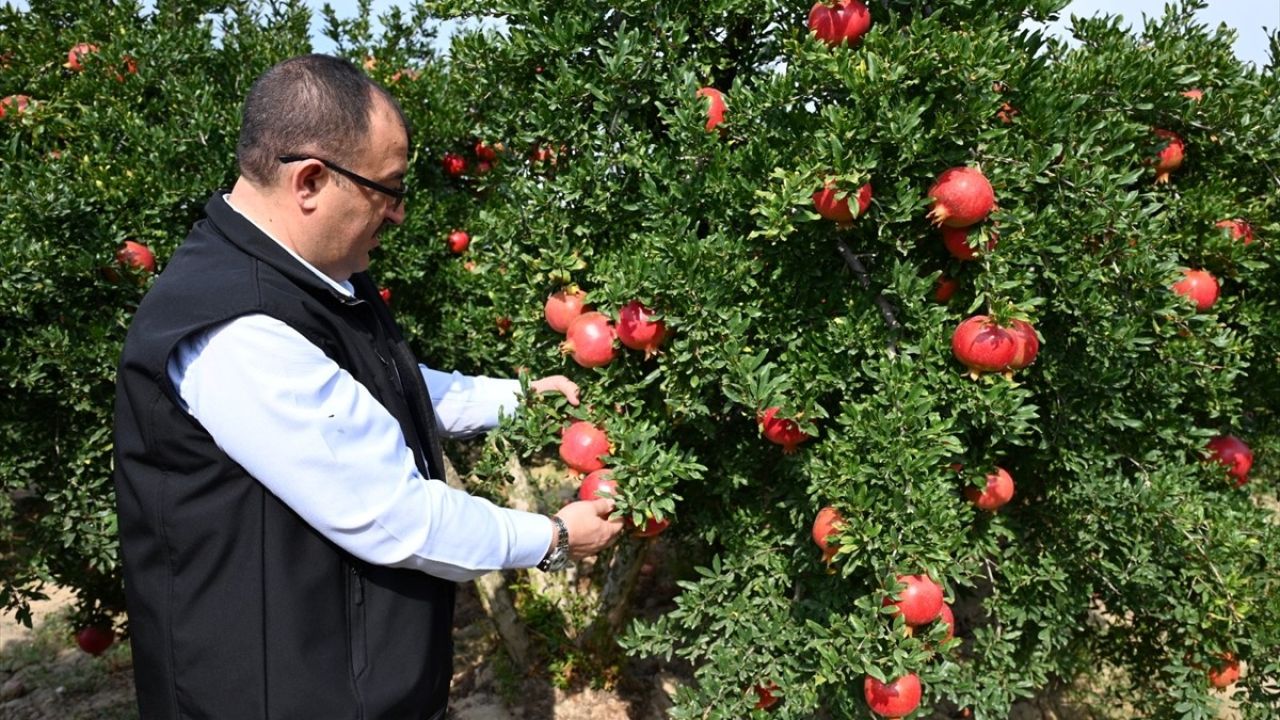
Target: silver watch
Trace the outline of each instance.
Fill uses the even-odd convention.
[[[545,572],[556,572],[564,570],[569,565],[569,536],[567,528],[562,519],[555,515],[551,515],[550,518],[556,529],[556,541],[554,546],[549,550],[547,554],[537,565],[538,569]]]

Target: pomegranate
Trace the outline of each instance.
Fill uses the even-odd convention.
[[[490,146],[481,140],[477,140],[474,145],[474,153],[477,159],[481,161],[492,163],[497,160],[497,151],[494,146]]]
[[[548,325],[555,331],[562,334],[566,332],[571,322],[584,312],[586,308],[586,293],[582,292],[576,285],[571,285],[548,296],[544,308],[544,316]]]
[[[31,101],[30,96],[20,94],[18,95],[9,95],[0,100],[0,118],[4,118],[11,108],[15,115],[19,115],[27,111]]]
[[[94,656],[102,655],[114,642],[115,637],[112,628],[106,625],[93,625],[82,628],[75,633],[75,640],[78,647],[83,651]]]
[[[67,56],[67,62],[62,66],[74,72],[81,72],[84,68],[82,63],[87,56],[98,52],[99,48],[95,45],[90,43],[78,43],[69,50]]]
[[[462,230],[455,230],[448,235],[447,244],[450,251],[455,254],[461,254],[466,251],[469,246],[470,241],[469,234]]]
[[[666,327],[664,321],[652,319],[653,311],[634,299],[620,310],[616,331],[618,338],[622,344],[631,349],[644,351],[646,360],[656,353],[666,337]]]
[[[986,485],[981,490],[971,485],[964,488],[965,496],[981,510],[994,511],[1006,504],[1013,498],[1015,490],[1014,482],[1010,474],[1002,468],[996,467],[993,472],[986,475]]]
[[[1235,478],[1237,487],[1242,486],[1247,483],[1249,473],[1253,463],[1253,453],[1250,447],[1239,438],[1229,434],[1215,437],[1209,441],[1206,447],[1210,452],[1210,458],[1225,466],[1229,475]]]
[[[392,291],[388,288],[379,288],[379,294],[380,298],[389,306],[391,303],[392,295]]]
[[[1224,653],[1218,656],[1222,662],[1216,667],[1207,672],[1210,683],[1213,687],[1220,689],[1226,688],[1236,682],[1240,675],[1238,659],[1231,653]]]
[[[950,605],[944,602],[942,609],[937,619],[945,624],[947,630],[944,642],[948,641],[954,638],[955,632],[955,621],[954,614]]]
[[[1170,174],[1181,167],[1184,159],[1185,144],[1182,138],[1174,132],[1162,129],[1153,128],[1153,132],[1159,137],[1167,141],[1155,157],[1154,166],[1156,173],[1155,184],[1164,184],[1169,182]]]
[[[607,317],[597,311],[583,313],[571,322],[566,331],[566,340],[560,345],[562,353],[570,355],[579,365],[589,368],[601,367],[611,362],[615,356],[614,340],[617,334]]]
[[[963,261],[970,261],[976,258],[975,250],[969,245],[968,236],[973,232],[973,228],[951,227],[944,226],[941,230],[942,237],[944,245],[950,254],[957,259]],[[998,245],[998,234],[993,230],[990,234],[985,246],[987,251],[993,250]]]
[[[939,616],[944,602],[942,588],[928,577],[924,575],[912,575],[908,576],[898,576],[897,581],[905,586],[895,603],[892,596],[886,596],[882,602],[882,606],[896,606],[898,614],[902,615],[907,625],[913,627],[932,622]]]
[[[1254,241],[1254,232],[1252,226],[1246,221],[1239,219],[1228,219],[1216,222],[1215,227],[1221,228],[1229,230],[1230,234],[1232,240],[1239,240],[1243,238],[1243,244],[1248,245]]]
[[[855,217],[864,214],[869,207],[872,199],[872,187],[870,183],[862,184],[857,193],[858,212],[854,214],[849,204],[849,196],[842,197],[837,199],[839,192],[833,180],[824,181],[824,188],[812,194],[812,199],[819,214],[824,218],[843,224],[851,223]]]
[[[995,206],[993,187],[979,169],[961,166],[948,169],[940,175],[927,193],[934,203],[928,215],[933,224],[954,227],[965,227],[984,220]]]
[[[812,538],[815,543],[823,552],[823,562],[830,564],[839,547],[832,539],[844,521],[842,514],[832,506],[827,506],[820,509],[813,524],[811,532]]]
[[[833,47],[845,42],[851,47],[857,45],[871,27],[871,17],[867,6],[859,0],[837,0],[831,3],[820,0],[812,6],[808,18],[808,28],[820,40]]]
[[[955,280],[944,276],[940,276],[937,281],[934,290],[933,297],[936,302],[945,304],[951,299],[960,284]]]
[[[780,408],[775,406],[766,409],[758,415],[758,424],[764,437],[772,442],[782,445],[784,454],[792,454],[796,452],[799,444],[812,437],[800,430],[794,420],[776,417]]]
[[[712,87],[703,87],[696,91],[696,97],[704,97],[708,99],[707,119],[705,127],[707,131],[713,130],[723,122],[727,106],[722,92]]]
[[[996,116],[1003,124],[1007,125],[1012,124],[1014,117],[1020,114],[1019,110],[1009,102],[1004,102],[999,110],[997,111]]]
[[[1006,370],[1017,353],[1017,343],[1012,333],[998,325],[986,315],[975,315],[960,323],[952,335],[952,350],[956,358],[970,370],[970,374],[975,378],[984,372],[1000,372]]]
[[[1033,326],[1029,323],[1019,319],[1014,319],[1011,331],[1015,341],[1015,353],[1008,366],[1008,370],[1021,370],[1034,362],[1040,347],[1039,339]]]
[[[1192,88],[1181,93],[1182,96],[1196,102],[1202,100],[1204,94],[1202,90],[1198,88]]]
[[[156,266],[154,255],[146,245],[132,240],[126,240],[117,251],[115,258],[117,263],[122,266],[143,273],[154,273]]]
[[[442,159],[442,167],[445,174],[450,177],[459,177],[465,174],[468,166],[467,161],[463,156],[455,153],[445,153]]]
[[[885,684],[871,676],[867,676],[864,683],[864,697],[869,707],[875,714],[888,718],[901,718],[913,712],[919,705],[922,694],[922,687],[917,674],[910,673]]]
[[[592,500],[605,497],[616,497],[618,484],[612,478],[612,471],[607,468],[603,468],[591,472],[585,477],[578,491],[578,500]]]
[[[605,467],[604,462],[599,458],[612,452],[607,436],[602,429],[586,421],[575,421],[562,431],[562,438],[559,450],[560,457],[569,467],[581,472],[590,473]]]
[[[1206,311],[1215,303],[1219,295],[1219,285],[1215,277],[1207,271],[1198,269],[1186,269],[1184,273],[1184,278],[1173,285],[1172,289],[1177,293],[1191,300],[1199,311]]]
[[[123,55],[121,66],[123,70],[123,74],[119,71],[114,75],[117,82],[123,83],[128,75],[135,75],[137,72],[137,62],[131,55]]]
[[[648,538],[657,536],[666,530],[670,524],[670,519],[666,518],[659,520],[653,517],[648,517],[644,527],[636,530],[633,535],[638,538]]]
[[[780,698],[773,694],[781,688],[771,681],[755,686],[754,690],[758,697],[758,700],[754,706],[755,709],[769,710],[779,702]]]

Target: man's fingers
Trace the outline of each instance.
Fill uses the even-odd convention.
[[[615,501],[609,498],[598,498],[593,501],[593,509],[598,517],[605,518],[612,514],[615,508]]]

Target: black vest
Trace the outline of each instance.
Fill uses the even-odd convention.
[[[356,298],[336,292],[234,210],[219,191],[142,302],[128,331],[119,370],[115,414],[115,481],[131,640],[141,720],[200,718],[224,720],[436,720],[444,716],[452,667],[453,583],[417,571],[374,566],[355,559],[324,538],[219,449],[208,432],[182,409],[166,372],[167,360],[182,337],[248,313],[262,313],[283,321],[314,343],[365,387],[397,418],[424,476],[442,478],[439,442],[425,382],[374,284],[362,273],[352,277]]]

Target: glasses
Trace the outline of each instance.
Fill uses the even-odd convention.
[[[378,192],[392,198],[392,209],[398,209],[402,204],[407,193],[407,187],[402,187],[398,189],[391,188],[369,179],[325,159],[311,156],[299,155],[285,155],[277,158],[280,163],[285,164],[309,160],[315,160],[359,185]]]

